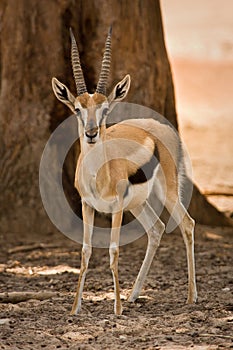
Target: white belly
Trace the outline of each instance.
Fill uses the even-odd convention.
[[[103,195],[96,190],[95,180],[94,176],[90,177],[88,182],[83,182],[82,191],[82,198],[89,206],[93,207],[96,211],[108,214],[116,212],[123,209],[125,211],[130,210],[138,206],[143,204],[148,198],[152,190],[154,182],[156,177],[157,171],[155,171],[153,177],[148,181],[144,183],[140,184],[133,185],[129,184],[129,185],[123,199],[117,195],[115,196],[109,196],[107,197]]]

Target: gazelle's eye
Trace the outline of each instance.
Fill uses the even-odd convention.
[[[75,108],[75,112],[77,116],[80,116],[81,114],[81,112],[79,108]]]
[[[106,116],[109,110],[108,108],[104,108],[102,114],[103,117]]]

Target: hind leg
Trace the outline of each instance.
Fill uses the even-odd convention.
[[[194,246],[194,233],[195,221],[191,217],[183,205],[180,201],[178,197],[167,193],[166,206],[171,215],[176,222],[180,227],[185,244],[186,248],[187,259],[188,269],[188,294],[187,303],[192,303],[196,302],[197,298],[196,280],[195,273],[195,269]]]
[[[148,236],[148,242],[146,254],[135,282],[130,296],[128,301],[132,302],[136,300],[139,295],[147,275],[153,259],[160,242],[165,226],[151,207],[147,201],[143,205],[133,209],[131,212],[137,219],[139,221],[146,231]]]

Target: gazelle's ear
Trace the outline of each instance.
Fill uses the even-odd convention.
[[[75,106],[74,107],[75,98],[71,93],[68,88],[57,79],[54,76],[52,79],[52,86],[54,93],[58,100],[65,104],[70,108],[72,112],[74,112]]]
[[[124,99],[129,91],[131,79],[129,74],[128,74],[118,83],[117,83],[112,92],[109,96],[108,99],[109,105],[115,102],[118,102]]]

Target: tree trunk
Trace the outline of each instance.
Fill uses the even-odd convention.
[[[147,0],[142,2],[95,0],[82,1],[64,0],[17,0],[1,0],[0,5],[1,34],[0,41],[0,144],[1,192],[0,204],[1,216],[1,231],[10,231],[19,232],[23,230],[43,232],[54,229],[45,212],[40,198],[38,182],[38,168],[43,149],[51,131],[69,115],[69,111],[55,99],[51,87],[51,77],[56,76],[75,91],[70,62],[70,50],[69,27],[73,28],[78,42],[83,69],[89,91],[93,91],[97,83],[108,25],[113,24],[111,86],[128,72],[132,78],[132,85],[128,101],[150,107],[165,116],[177,128],[177,124],[172,77],[164,43],[159,1]],[[209,204],[195,187],[190,211],[197,221],[209,224],[229,224],[228,219]],[[73,182],[75,157],[71,150],[65,167],[64,180],[67,193],[73,193]],[[73,196],[77,202],[77,195]]]

